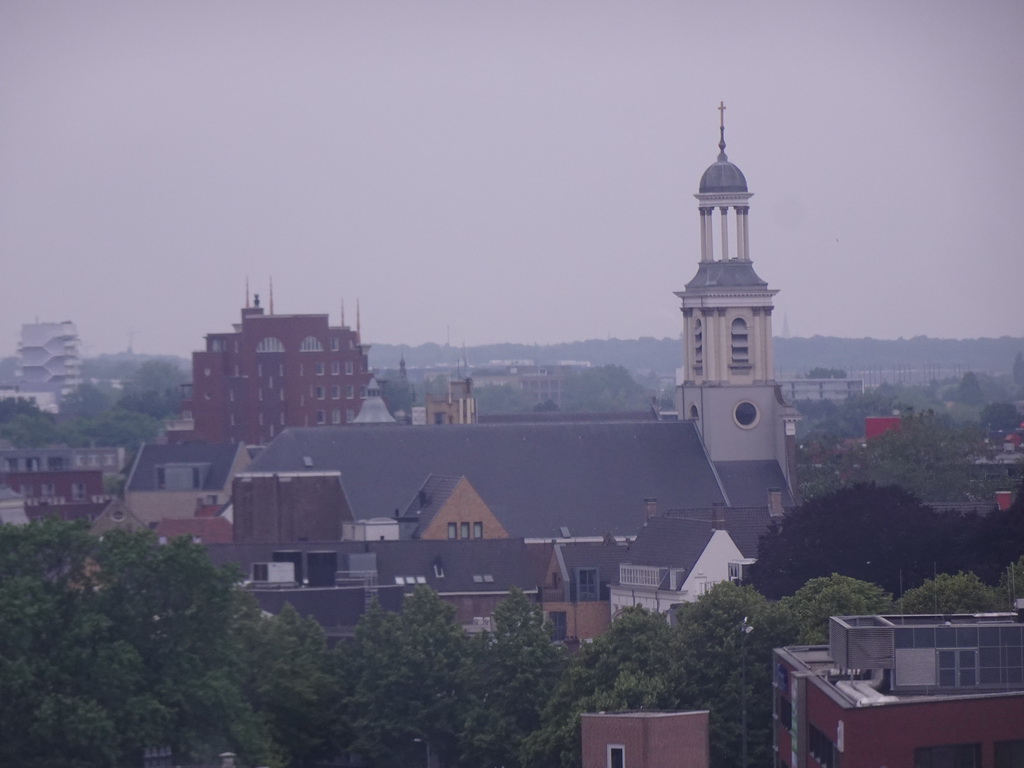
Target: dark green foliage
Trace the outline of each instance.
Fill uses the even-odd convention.
[[[814,379],[847,379],[847,373],[844,369],[840,368],[814,367],[809,370],[807,374],[807,378]]]
[[[409,766],[423,762],[426,744],[443,764],[455,764],[459,754],[459,737],[466,714],[468,696],[463,668],[467,661],[468,643],[459,626],[454,623],[454,609],[427,588],[419,587],[406,599],[402,614],[387,613],[376,604],[357,626],[355,642],[347,649],[350,654],[343,714],[350,730],[349,749],[375,766]]]
[[[799,625],[800,635],[797,641],[802,644],[825,644],[828,640],[828,623],[831,616],[872,614],[889,612],[893,609],[892,596],[874,584],[834,573],[829,576],[811,579],[791,596],[784,598],[782,603]]]
[[[901,612],[908,614],[923,614],[974,613],[1008,609],[1008,605],[998,590],[983,583],[974,573],[961,573],[954,574],[943,573],[925,581],[922,585],[906,592],[899,601]]]
[[[1022,390],[1024,390],[1024,353],[1018,351],[1015,356],[1012,368],[1012,378],[1014,383]]]
[[[386,370],[375,376],[381,389],[381,395],[390,413],[397,417],[400,412],[407,417],[411,416],[412,409],[416,402],[416,393],[415,388],[411,382],[401,376],[399,372],[394,370]]]
[[[114,400],[114,394],[109,385],[104,387],[88,382],[79,385],[79,386],[62,400],[60,407],[60,414],[62,419],[71,418],[95,418],[112,407]]]
[[[231,607],[235,575],[212,567],[204,549],[183,540],[158,548],[150,535],[113,533],[98,541],[82,526],[48,520],[20,527],[0,525],[0,677],[4,682],[4,695],[0,699],[0,764],[29,767],[137,764],[143,747],[167,744],[181,757],[210,757],[227,748],[260,757],[259,743],[245,727],[252,715],[235,682],[237,658],[231,651]]]
[[[957,388],[955,395],[955,399],[959,402],[970,405],[980,405],[984,400],[984,394],[978,380],[977,374],[969,370],[962,378]]]
[[[682,688],[679,663],[681,650],[678,633],[669,627],[664,616],[638,608],[630,608],[620,613],[607,632],[592,643],[583,646],[559,681],[543,713],[543,726],[527,738],[522,753],[523,764],[538,768],[576,768],[580,763],[580,713],[587,712],[639,709],[673,709],[679,707]]]
[[[892,430],[863,444],[854,446],[808,441],[801,452],[800,487],[803,498],[807,499],[858,483],[874,483],[878,485],[898,485],[928,501],[990,501],[1002,481],[989,477],[977,462],[987,452],[981,431],[976,426],[956,427],[947,425],[931,413],[905,414],[898,430]]]
[[[334,656],[328,651],[323,630],[314,620],[301,618],[288,603],[277,616],[266,617],[248,595],[239,595],[238,638],[245,663],[242,670],[244,694],[255,711],[274,763],[279,765],[312,766],[318,761],[332,757],[339,752],[340,694]]]
[[[158,420],[179,415],[182,396],[180,386],[188,380],[187,374],[179,367],[169,361],[154,359],[140,365],[130,380],[126,381],[124,392],[117,404],[122,409],[144,414]]]
[[[495,633],[483,633],[473,642],[470,675],[471,700],[462,735],[462,760],[467,765],[505,766],[509,768],[527,768],[520,756],[524,740],[542,725],[541,713],[565,666],[566,658],[563,649],[550,642],[551,631],[539,606],[530,602],[520,590],[514,590],[495,610]]]
[[[982,428],[994,431],[1006,431],[1014,429],[1019,426],[1023,418],[1013,403],[990,403],[982,408],[979,419]]]
[[[494,414],[525,413],[534,409],[534,399],[520,388],[511,384],[491,385],[474,387],[473,393],[477,403],[478,412],[482,414]]]
[[[574,372],[567,374],[564,385],[562,403],[562,410],[580,412],[642,410],[650,406],[649,394],[630,374],[625,367],[613,365],[606,365]]]
[[[772,740],[772,674],[771,656],[773,648],[794,643],[799,632],[792,615],[780,604],[769,602],[750,587],[739,587],[728,581],[718,584],[695,602],[684,604],[676,608],[682,677],[681,705],[685,709],[710,709],[711,761],[713,768],[728,768],[741,765],[743,682],[745,676],[748,748],[749,765],[770,765]]]
[[[977,555],[973,545],[980,538],[977,518],[938,514],[900,487],[858,484],[806,502],[787,516],[782,526],[773,526],[761,539],[757,561],[751,568],[751,583],[763,594],[773,599],[793,594],[810,580],[835,573],[876,584],[887,592],[898,595],[902,588],[918,586],[935,572],[949,572],[965,569],[965,561]]]

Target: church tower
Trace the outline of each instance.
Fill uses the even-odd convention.
[[[696,274],[677,295],[680,299],[683,316],[683,380],[676,393],[679,418],[695,421],[713,462],[765,460],[776,460],[791,488],[794,482],[796,410],[784,401],[774,379],[771,317],[775,293],[753,270],[748,223],[751,195],[743,172],[727,158],[724,134],[724,104],[720,104],[720,155],[701,177],[697,198],[700,227],[700,257]]]

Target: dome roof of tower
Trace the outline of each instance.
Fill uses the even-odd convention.
[[[748,193],[747,183],[744,175],[736,165],[728,161],[723,152],[715,163],[708,167],[701,178],[699,188],[699,193]]]

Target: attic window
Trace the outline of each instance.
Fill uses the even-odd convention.
[[[474,583],[494,583],[494,578],[492,574],[474,574],[473,579]]]
[[[303,456],[303,465],[307,468],[311,468],[314,466],[312,457],[308,456]]]
[[[444,573],[443,566],[439,563],[435,563],[433,567],[434,571],[435,578],[444,578]]]
[[[565,538],[570,538],[570,532],[568,526],[561,526],[559,530],[560,530],[561,536]]]

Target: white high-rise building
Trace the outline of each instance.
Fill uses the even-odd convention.
[[[16,373],[17,385],[21,392],[52,392],[58,399],[68,394],[81,383],[80,339],[74,323],[67,321],[58,323],[35,323],[22,325]]]

